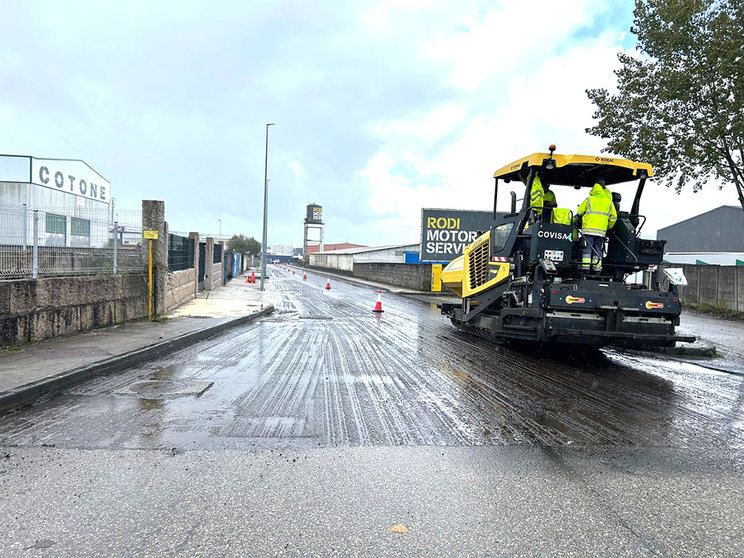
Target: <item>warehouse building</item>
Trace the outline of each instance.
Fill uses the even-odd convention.
[[[109,237],[111,205],[111,183],[82,160],[38,158],[32,156],[0,155],[0,245],[30,245],[34,227],[33,210],[40,210],[41,219],[36,223],[39,246],[87,247],[105,244]]]
[[[744,210],[738,206],[722,206],[712,210],[658,230],[656,240],[666,240],[664,260],[669,263],[678,264],[725,265],[744,265]]]
[[[414,252],[418,253],[421,246],[417,243],[413,244],[390,245],[373,247],[351,248],[342,250],[326,251],[309,254],[309,266],[314,267],[344,271],[352,273],[355,263],[406,263],[406,253]]]
[[[325,244],[321,247],[320,245],[308,245],[307,250],[308,250],[308,254],[317,253],[321,251],[326,252],[341,250],[352,248],[364,248],[368,246],[364,245],[356,244],[353,243],[345,242],[343,243],[329,243]]]

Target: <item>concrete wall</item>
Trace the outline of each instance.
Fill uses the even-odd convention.
[[[196,295],[195,289],[196,275],[196,269],[192,268],[168,273],[165,304],[166,308],[165,312],[167,313],[184,303],[194,299]]]
[[[354,277],[399,286],[413,290],[424,291],[430,291],[431,287],[431,264],[374,263],[355,263],[353,273]]]
[[[118,323],[147,316],[147,277],[143,274],[126,274],[114,276],[88,276],[23,280],[0,283],[0,345],[5,346],[44,339]]]
[[[736,311],[744,312],[744,266],[736,266],[698,265],[686,264],[681,266],[669,265],[664,267],[682,267],[689,286],[680,288],[680,297],[683,303],[701,303]]]

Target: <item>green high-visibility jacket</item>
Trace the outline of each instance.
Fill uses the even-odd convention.
[[[530,197],[530,208],[534,209],[537,214],[540,215],[542,214],[543,203],[544,197],[544,189],[540,179],[538,175],[536,175],[533,180]]]
[[[549,190],[544,192],[544,194],[543,198],[544,202],[551,202],[556,205],[557,205],[555,193],[551,190]]]
[[[599,184],[595,184],[591,190],[590,194],[578,208],[577,215],[581,217],[581,231],[584,235],[597,236],[605,236],[608,229],[613,228],[617,219],[617,215],[610,193],[609,197],[605,192],[605,189]]]
[[[562,224],[571,225],[571,217],[570,210],[566,208],[554,208],[552,211],[551,222],[555,224]]]

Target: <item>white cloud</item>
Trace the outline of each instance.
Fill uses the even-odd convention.
[[[426,117],[417,114],[378,126],[374,130],[385,142],[360,174],[370,186],[369,206],[384,216],[384,222],[409,238],[418,237],[420,207],[448,207],[468,209],[491,209],[493,189],[492,173],[498,168],[524,155],[537,151],[545,151],[550,143],[557,143],[560,152],[599,152],[602,146],[600,141],[585,134],[584,128],[591,125],[592,106],[584,91],[587,87],[611,84],[613,79],[612,68],[617,65],[618,33],[605,33],[590,44],[577,44],[563,53],[534,62],[528,72],[515,71],[510,74],[492,72],[475,93],[470,93],[464,98],[473,97],[470,105],[463,100],[437,108]],[[496,88],[502,89],[503,100],[492,102],[487,92]],[[503,195],[500,207],[504,208],[508,198]]]

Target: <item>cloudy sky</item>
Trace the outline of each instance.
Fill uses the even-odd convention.
[[[0,41],[0,153],[83,159],[110,181],[119,208],[138,208],[142,198],[166,200],[166,217],[173,230],[215,233],[221,218],[223,232],[261,237],[265,123],[271,122],[269,154],[270,200],[269,242],[301,244],[304,206],[314,202],[324,206],[326,241],[385,244],[418,240],[421,207],[489,209],[492,203],[492,173],[506,163],[555,143],[561,153],[595,153],[603,147],[602,141],[584,134],[594,112],[583,90],[590,87],[613,87],[618,51],[633,49],[632,0],[515,1],[350,1],[71,2],[2,1],[3,31]],[[720,205],[738,203],[731,188],[679,195],[659,186],[650,188],[641,210],[649,215],[646,233]]]

